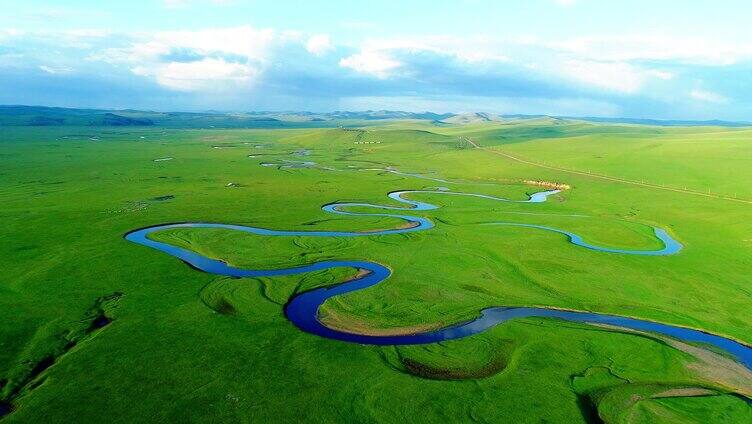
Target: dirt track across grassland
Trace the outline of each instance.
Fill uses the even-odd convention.
[[[474,141],[468,138],[462,138],[475,148],[504,157],[508,159],[529,165],[567,173],[580,175],[593,178],[657,189],[687,194],[731,201],[742,203],[752,204],[752,200],[743,199],[716,194],[703,192],[681,188],[672,187],[621,178],[581,171],[568,169],[523,159],[519,157],[511,155],[502,151],[481,146]]]

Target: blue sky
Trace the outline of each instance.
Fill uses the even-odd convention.
[[[445,112],[482,111],[508,113],[637,117],[642,118],[752,120],[752,4],[744,1],[676,1],[540,0],[518,1],[320,1],[167,0],[115,2],[73,1],[0,1],[0,100],[0,104],[34,104],[74,107],[129,108],[167,110],[310,110],[314,111],[388,109]]]

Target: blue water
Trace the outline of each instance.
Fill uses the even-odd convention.
[[[540,229],[566,235],[572,244],[589,249],[603,252],[624,254],[657,256],[674,254],[680,251],[684,246],[674,239],[663,229],[655,227],[653,228],[655,236],[664,244],[664,248],[657,250],[633,250],[609,248],[599,246],[588,243],[580,236],[574,233],[556,228],[532,224],[514,223],[501,222],[497,223],[490,223],[485,225],[499,225],[523,227]]]
[[[220,228],[268,236],[351,237],[397,234],[428,230],[435,225],[427,218],[400,214],[347,212],[348,207],[367,207],[385,210],[424,211],[436,209],[436,205],[402,198],[403,194],[422,193],[478,197],[495,201],[537,203],[546,201],[547,197],[560,191],[554,190],[535,193],[528,200],[516,201],[487,195],[446,191],[411,190],[388,193],[389,198],[408,206],[386,206],[363,203],[332,203],[322,207],[323,211],[344,215],[388,217],[405,220],[412,225],[406,228],[372,231],[290,231],[238,225],[211,223],[181,223],[161,225],[132,231],[125,236],[127,240],[161,251],[182,260],[199,270],[218,275],[237,277],[259,277],[289,275],[342,267],[361,269],[368,272],[358,278],[326,288],[321,288],[298,294],[284,307],[287,318],[302,331],[332,339],[355,343],[379,345],[403,345],[431,343],[461,338],[477,334],[511,319],[534,317],[552,318],[581,323],[606,324],[617,327],[654,333],[672,337],[688,342],[706,343],[727,352],[748,368],[752,369],[752,348],[730,339],[697,330],[632,318],[589,312],[568,311],[545,308],[517,307],[495,307],[482,310],[479,317],[469,321],[433,331],[405,335],[379,336],[346,332],[327,327],[318,320],[318,311],[327,299],[374,286],[387,279],[392,273],[386,266],[374,262],[357,260],[335,260],[282,269],[256,270],[237,268],[219,260],[209,258],[192,251],[150,239],[148,234],[175,228]],[[676,254],[683,246],[662,229],[654,227],[654,234],[665,246],[658,250],[631,250],[602,247],[587,243],[576,233],[545,226],[504,222],[491,225],[514,225],[556,232],[567,236],[572,244],[600,252],[650,256]]]

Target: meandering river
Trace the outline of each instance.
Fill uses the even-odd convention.
[[[589,312],[536,307],[494,307],[481,310],[477,318],[441,329],[411,334],[381,336],[348,332],[328,327],[318,319],[318,311],[327,299],[374,286],[387,279],[392,273],[386,266],[370,261],[323,261],[301,266],[279,269],[259,270],[236,268],[222,261],[210,258],[189,250],[152,239],[148,235],[161,231],[178,228],[220,228],[267,236],[352,237],[363,237],[424,231],[433,228],[434,222],[424,217],[393,213],[366,213],[347,211],[350,207],[366,207],[390,211],[425,211],[439,208],[435,205],[403,198],[405,194],[426,193],[437,195],[468,196],[504,202],[529,203],[541,203],[560,190],[543,191],[531,195],[528,200],[518,201],[481,194],[455,192],[443,189],[399,191],[388,193],[390,198],[405,205],[404,207],[376,205],[365,203],[334,203],[325,205],[321,208],[327,212],[344,215],[390,217],[406,221],[410,225],[399,228],[375,231],[289,231],[239,225],[200,222],[165,224],[132,231],[124,236],[129,241],[158,250],[177,258],[200,270],[217,275],[236,277],[261,277],[297,274],[334,268],[345,267],[366,270],[359,277],[330,287],[316,289],[294,295],[285,308],[285,314],[292,323],[303,331],[331,339],[363,344],[386,345],[423,344],[461,338],[476,334],[512,319],[532,317],[552,318],[590,324],[600,324],[669,336],[689,343],[705,343],[727,352],[748,368],[752,370],[752,348],[731,339],[694,329],[627,317]],[[653,228],[655,236],[662,242],[663,248],[655,250],[633,250],[609,248],[591,244],[575,233],[547,226],[506,222],[497,222],[488,225],[518,226],[564,234],[575,245],[602,253],[657,256],[676,254],[684,247],[662,228]]]

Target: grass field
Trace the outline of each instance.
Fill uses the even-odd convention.
[[[324,323],[341,329],[375,334],[439,328],[477,316],[479,310],[493,306],[546,306],[629,316],[700,329],[752,344],[752,204],[692,194],[696,191],[752,201],[752,129],[711,127],[673,128],[540,119],[469,125],[435,125],[427,121],[387,121],[360,128],[172,129],[157,126],[120,128],[60,126],[0,128],[0,253],[4,270],[0,285],[0,399],[10,412],[2,422],[208,422],[377,422],[752,423],[752,372],[715,350],[653,335],[541,318],[517,319],[470,338],[422,346],[380,347],[337,342],[301,332],[284,318],[283,307],[294,293],[350,279],[358,270],[342,269],[279,278],[233,279],[202,273],[169,256],[122,239],[129,230],[171,222],[198,221],[241,224],[277,229],[366,230],[393,228],[404,223],[390,218],[336,216],[322,211],[320,206],[338,200],[398,206],[385,195],[394,190],[447,186],[453,190],[522,199],[542,188],[525,183],[526,179],[562,183],[572,187],[540,204],[501,203],[479,198],[415,194],[412,198],[440,205],[439,209],[417,213],[436,222],[436,228],[418,233],[349,238],[265,237],[214,229],[172,229],[155,237],[243,267],[280,268],[329,259],[364,259],[386,264],[394,274],[381,285],[327,301],[319,316]],[[630,256],[590,251],[570,244],[562,235],[528,228],[481,225],[501,221],[546,225],[576,232],[593,244],[637,250],[659,248],[649,226],[663,227],[686,247],[679,254],[665,257]],[[264,163],[285,164],[284,160],[316,162],[310,167],[260,166]],[[451,181],[447,183],[384,171],[388,168]],[[637,185],[590,176],[587,172],[650,185]],[[687,193],[662,189],[653,185],[687,189]],[[526,164],[493,152],[525,158]]]

